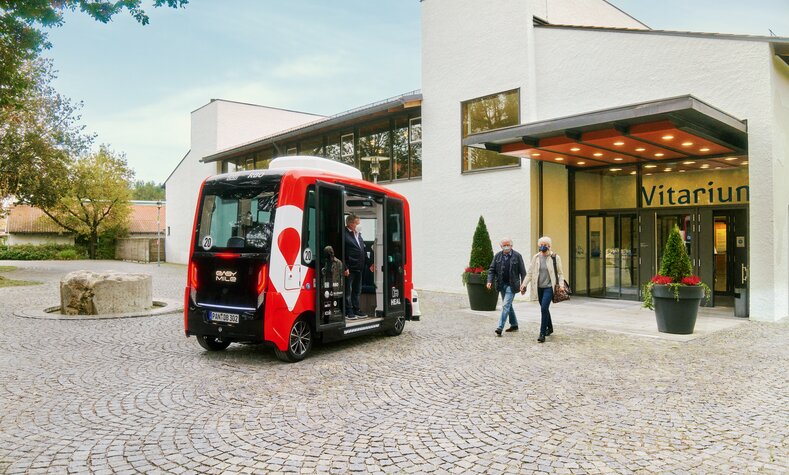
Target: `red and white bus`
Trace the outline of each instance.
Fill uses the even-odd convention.
[[[279,359],[291,362],[299,361],[306,357],[317,340],[329,341],[382,331],[393,336],[402,333],[406,320],[418,320],[420,316],[418,298],[412,284],[409,204],[403,196],[384,187],[363,180],[358,169],[320,157],[282,157],[272,161],[269,169],[239,172],[208,177],[201,187],[195,217],[185,292],[184,324],[186,336],[195,336],[202,347],[210,351],[225,350],[232,342],[272,344]],[[345,302],[341,267],[344,250],[345,217],[351,213],[359,216],[363,225],[366,250],[375,267],[362,278],[362,309],[367,318],[345,319]],[[327,246],[332,246],[336,259],[330,259]]]

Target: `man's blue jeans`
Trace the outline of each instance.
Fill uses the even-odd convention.
[[[511,328],[512,327],[518,327],[518,322],[512,304],[514,297],[514,293],[512,287],[508,285],[504,285],[503,288],[499,289],[502,299],[502,310],[498,328],[502,330],[508,317]]]
[[[551,317],[549,309],[553,296],[553,288],[538,288],[538,298],[541,309],[541,316],[540,335],[543,336],[548,332],[553,330]]]

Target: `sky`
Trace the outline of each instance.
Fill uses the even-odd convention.
[[[61,94],[84,104],[81,113],[86,130],[97,134],[96,144],[108,144],[114,150],[125,154],[138,179],[163,183],[189,149],[190,112],[216,98],[259,104],[325,115],[329,115],[421,88],[420,9],[418,0],[191,0],[184,9],[152,8],[150,0],[142,0],[151,22],[143,27],[124,12],[106,26],[80,13],[66,13],[64,26],[47,30],[53,47],[44,54],[52,59],[59,76],[54,85]],[[638,0],[612,0],[613,4],[655,29],[768,35],[770,28],[776,35],[789,37],[789,0],[664,0],[657,2]]]

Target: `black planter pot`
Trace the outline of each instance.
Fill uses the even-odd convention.
[[[678,290],[679,300],[675,297],[673,287],[666,285],[654,285],[652,291],[654,308],[659,332],[678,334],[692,334],[694,329],[700,303],[704,296],[704,288],[699,286],[680,286]]]
[[[474,310],[490,311],[495,310],[498,299],[498,293],[494,288],[486,289],[486,280],[481,277],[480,274],[469,274],[466,286],[469,298],[470,308]]]

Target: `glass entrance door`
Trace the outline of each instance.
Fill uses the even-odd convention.
[[[598,297],[636,300],[638,296],[638,223],[635,214],[616,214],[603,216],[576,216],[575,284],[577,293]]]

